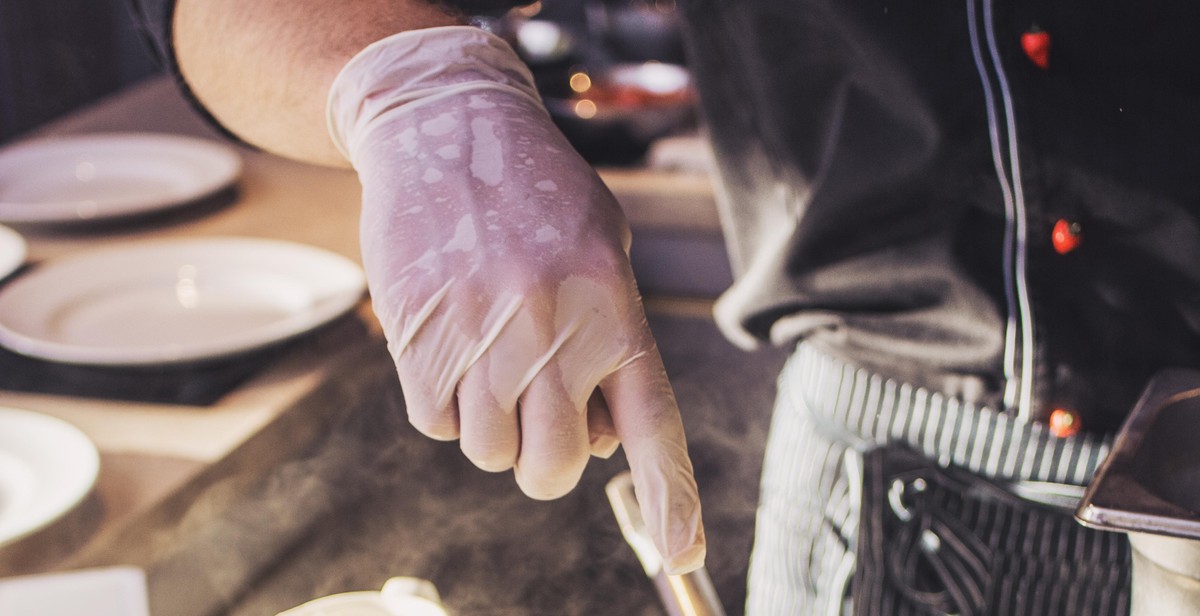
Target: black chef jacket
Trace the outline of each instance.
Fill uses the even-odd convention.
[[[1153,373],[1166,366],[1200,366],[1200,63],[1200,5],[1184,2],[917,0],[686,0],[691,59],[719,162],[722,208],[737,282],[718,303],[718,319],[733,336],[789,341],[802,338],[879,372],[1043,420],[1056,408],[1076,413],[1087,431],[1116,429]]]

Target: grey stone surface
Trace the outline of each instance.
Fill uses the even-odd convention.
[[[349,591],[379,589],[389,576],[414,576],[432,580],[457,616],[540,615],[650,615],[663,613],[653,586],[620,533],[603,490],[606,482],[626,467],[621,451],[610,460],[593,459],[577,489],[563,498],[545,503],[524,497],[509,473],[491,474],[476,469],[459,452],[457,443],[436,442],[419,435],[406,423],[400,389],[383,347],[367,350],[335,380],[142,520],[134,529],[95,551],[82,564],[137,564],[147,569],[153,613],[178,615],[231,614],[235,616],[270,615],[320,596]],[[703,503],[709,545],[708,570],[729,615],[741,615],[761,461],[776,377],[786,354],[777,349],[748,354],[729,346],[708,319],[652,316],[651,320],[684,415]]]

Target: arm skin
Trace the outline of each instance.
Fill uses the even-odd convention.
[[[226,127],[246,141],[274,154],[322,165],[346,167],[350,165],[335,148],[326,129],[325,111],[326,97],[335,76],[350,58],[369,44],[394,33],[419,28],[461,24],[463,19],[426,0],[178,0],[173,24],[176,57],[182,74],[201,103]]]

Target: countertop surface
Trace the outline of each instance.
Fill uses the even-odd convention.
[[[153,614],[267,614],[337,591],[378,589],[389,576],[410,575],[431,579],[457,614],[661,614],[652,586],[618,532],[602,486],[624,467],[623,454],[591,463],[579,487],[564,499],[541,503],[522,496],[509,474],[488,474],[471,467],[453,443],[431,442],[408,428],[393,370],[365,301],[359,310],[334,325],[266,356],[244,380],[209,405],[96,398],[55,392],[52,383],[38,391],[0,390],[0,405],[56,415],[78,426],[96,442],[103,456],[95,519],[80,525],[62,562],[32,563],[14,573],[111,564],[136,564],[148,571]],[[761,455],[781,352],[773,349],[747,355],[726,343],[708,316],[709,298],[679,300],[647,292],[648,311],[684,414],[705,509],[710,573],[730,614],[740,614]],[[357,181],[349,171],[319,168],[240,148],[246,169],[235,190],[170,214],[95,228],[17,227],[28,240],[30,265],[91,247],[143,238],[230,235],[285,239],[321,247],[357,260]],[[719,234],[710,185],[704,176],[611,169],[600,171],[626,210],[637,239],[640,232],[709,243]],[[36,136],[111,131],[154,131],[217,138],[165,80],[151,80],[53,124]]]
[[[118,534],[87,551],[77,566],[136,565],[148,572],[152,613],[186,616],[271,614],[318,597],[348,591],[378,589],[391,576],[413,576],[432,580],[455,615],[524,614],[646,616],[664,613],[651,583],[621,534],[603,490],[607,481],[626,468],[622,452],[607,460],[592,459],[579,485],[564,498],[543,503],[521,495],[510,473],[487,474],[468,463],[454,443],[437,442],[419,435],[405,422],[402,398],[389,358],[381,345],[364,347],[319,388],[280,415],[278,419]],[[653,313],[649,316],[683,412],[702,502],[709,548],[707,568],[728,614],[741,614],[754,521],[757,484],[776,378],[785,356],[777,349],[747,354],[730,347],[709,319]]]
[[[453,443],[437,443],[419,436],[403,422],[397,388],[387,378],[369,389],[385,392],[382,419],[371,427],[386,426],[386,434],[372,433],[368,438],[376,457],[353,473],[364,488],[337,511],[315,521],[310,532],[240,600],[233,614],[267,614],[305,596],[380,587],[389,575],[410,575],[432,580],[453,612],[459,616],[509,614],[582,615],[649,615],[662,613],[651,583],[621,535],[604,492],[604,484],[626,466],[621,452],[607,460],[593,459],[578,487],[566,497],[552,502],[537,502],[520,495],[510,473],[488,474],[471,467]],[[763,449],[776,377],[784,359],[780,352],[744,354],[728,345],[709,320],[655,314],[650,318],[683,412],[703,506],[709,549],[707,568],[729,614],[741,614]]]

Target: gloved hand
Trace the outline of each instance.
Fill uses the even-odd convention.
[[[371,294],[398,370],[411,423],[430,438],[459,439],[462,451],[476,466],[489,471],[513,469],[520,488],[534,499],[557,498],[575,487],[592,452],[610,456],[620,442],[624,446],[644,515],[669,572],[681,573],[703,565],[705,545],[698,498],[678,408],[647,323],[628,259],[629,230],[618,204],[591,167],[569,145],[545,112],[528,71],[505,42],[479,29],[462,26],[410,31],[379,40],[353,58],[336,77],[328,103],[330,133],[359,174],[364,192],[360,242]]]

